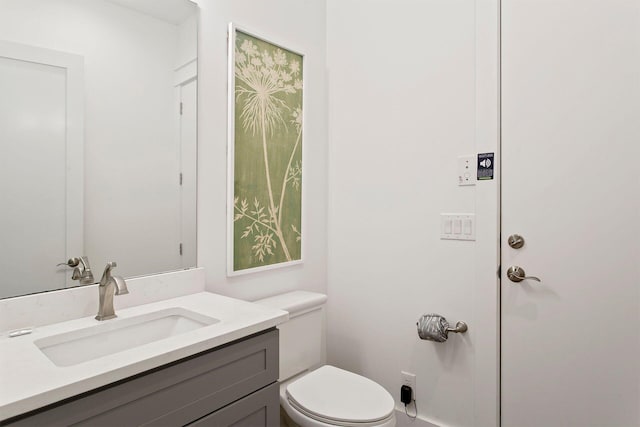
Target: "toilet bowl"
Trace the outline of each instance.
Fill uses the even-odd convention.
[[[278,326],[280,337],[280,404],[286,415],[285,425],[295,424],[304,427],[329,427],[333,426],[362,427],[395,427],[395,404],[391,395],[380,385],[368,378],[330,365],[323,365],[324,320],[323,311],[326,295],[302,291],[296,291],[256,301],[257,303],[288,311],[290,315],[289,321]]]
[[[393,399],[385,389],[371,380],[356,374],[329,365],[325,365],[292,381],[281,384],[280,389],[280,398],[281,406],[295,423],[302,426],[326,427],[324,426],[395,427],[394,404]]]

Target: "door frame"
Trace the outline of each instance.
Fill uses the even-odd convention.
[[[180,160],[179,163],[180,182],[179,195],[179,237],[181,248],[180,261],[183,268],[189,268],[197,265],[197,206],[194,206],[196,219],[195,232],[193,236],[193,241],[188,241],[185,245],[186,236],[194,233],[189,233],[186,229],[192,227],[189,223],[190,218],[185,218],[184,214],[185,206],[190,206],[184,198],[184,189],[182,180],[182,176],[185,166],[185,159],[182,141],[182,93],[183,87],[191,83],[196,83],[196,102],[195,109],[196,129],[195,162],[192,166],[194,174],[192,178],[195,181],[193,190],[197,201],[198,182],[197,177],[198,168],[197,164],[198,142],[198,136],[197,125],[198,121],[197,112],[198,94],[197,90],[198,86],[198,67],[197,57],[194,57],[177,67],[174,71],[174,92],[176,112],[179,118],[179,126],[177,126],[175,136],[177,152]],[[185,258],[185,250],[194,252]],[[193,262],[186,261],[191,258]]]
[[[501,0],[476,0],[476,26],[475,30],[476,56],[475,66],[476,70],[475,149],[477,153],[494,153],[494,180],[477,181],[475,191],[476,199],[475,283],[472,294],[474,312],[472,329],[475,352],[474,359],[474,423],[479,426],[500,426],[500,365],[500,254],[500,179],[501,109],[500,102],[500,24]]]
[[[24,44],[6,41],[0,41],[0,57],[62,68],[66,69],[66,221],[66,258],[77,257],[84,253],[84,124],[84,56]],[[65,281],[68,286],[72,285],[69,272]]]

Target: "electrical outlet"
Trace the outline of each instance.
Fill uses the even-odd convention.
[[[412,391],[413,399],[416,400],[416,375],[412,373],[401,371],[401,373],[402,385],[406,385],[410,387],[411,387]]]

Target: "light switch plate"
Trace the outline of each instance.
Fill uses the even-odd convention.
[[[477,170],[476,157],[474,156],[465,156],[461,157],[458,157],[458,186],[472,186],[476,185]]]
[[[464,213],[458,214],[441,213],[441,239],[446,240],[458,240],[475,241],[475,214]]]

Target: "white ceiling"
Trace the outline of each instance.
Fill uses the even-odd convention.
[[[169,23],[177,25],[183,22],[186,18],[195,13],[197,7],[194,1],[188,0],[107,0],[119,5],[154,17]]]

